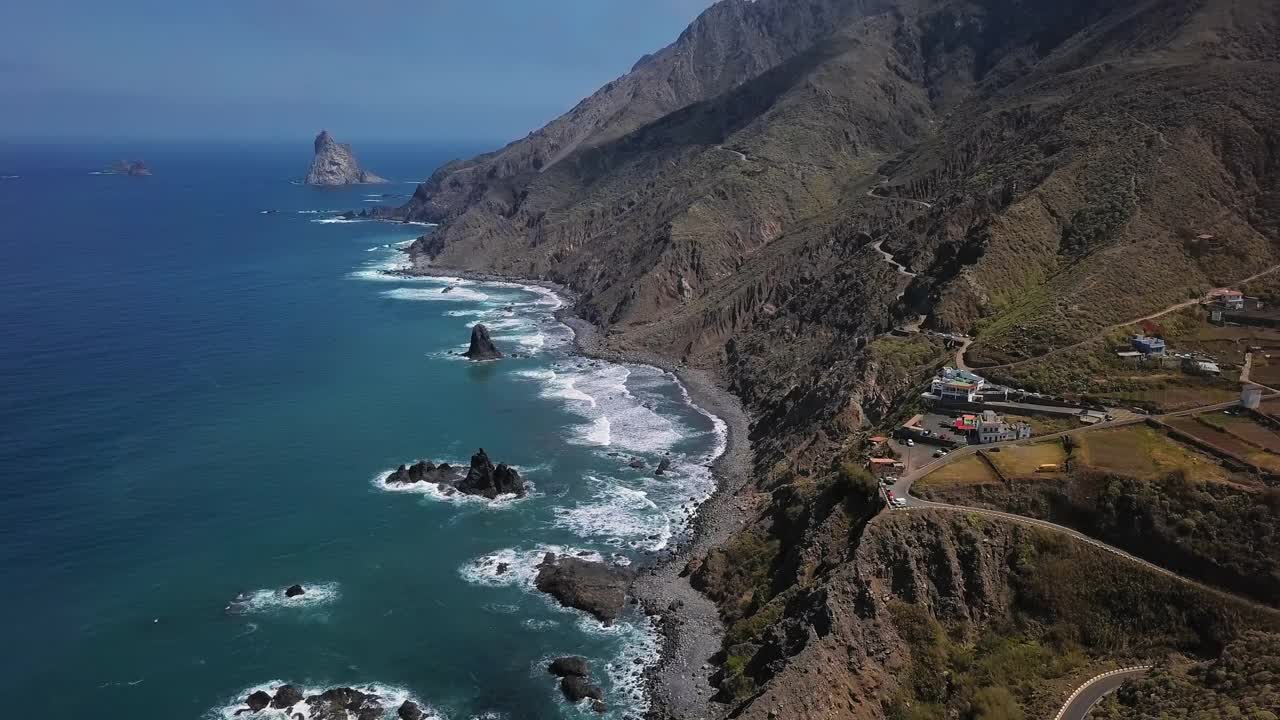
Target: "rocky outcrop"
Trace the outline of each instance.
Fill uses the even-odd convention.
[[[671,467],[671,462],[669,458],[664,457],[660,461],[658,466],[655,470],[655,475],[660,476],[664,475]]]
[[[428,482],[451,485],[459,480],[459,475],[457,470],[447,463],[442,463],[438,466],[428,460],[420,460],[407,467],[402,464],[385,479],[385,484],[392,485],[410,485],[423,482]]]
[[[578,656],[565,656],[554,659],[548,666],[548,671],[552,674],[562,678],[570,676],[589,677],[590,673],[589,666],[585,658]]]
[[[257,714],[269,709],[286,711],[283,716],[273,712],[268,716],[295,718],[306,717],[312,720],[383,720],[388,712],[381,697],[372,692],[365,692],[349,687],[334,687],[317,694],[304,697],[296,686],[285,684],[276,689],[274,695],[265,690],[255,690],[244,701],[245,707],[236,710],[233,715]],[[427,715],[417,703],[411,700],[405,700],[396,712],[402,720],[420,720]]]
[[[282,686],[277,690],[272,702],[272,707],[278,709],[286,709],[291,707],[305,698],[302,694],[295,686],[286,684]]]
[[[478,495],[491,499],[503,495],[515,495],[522,498],[526,493],[525,483],[516,470],[504,464],[499,464],[495,467],[481,447],[478,452],[471,457],[470,467],[465,477],[457,483],[456,490],[467,494]]]
[[[402,720],[420,720],[425,715],[418,704],[410,700],[405,700],[397,710],[397,716]]]
[[[315,156],[305,179],[305,184],[319,186],[336,186],[356,184],[385,183],[387,180],[368,171],[361,169],[349,145],[336,142],[327,131],[323,131],[315,138],[314,145]]]
[[[494,465],[482,447],[472,456],[470,465],[465,473],[447,463],[436,465],[428,460],[420,460],[409,466],[401,464],[385,478],[384,484],[391,486],[410,486],[420,483],[432,483],[438,485],[447,495],[456,492],[493,499],[504,496],[524,497],[527,493],[526,483],[516,469],[503,464]]]
[[[572,703],[577,703],[585,699],[591,699],[591,708],[598,713],[603,713],[608,709],[604,701],[604,693],[601,687],[590,682],[591,673],[585,658],[574,656],[555,658],[548,668],[549,672],[561,678],[560,687],[563,694]]]
[[[588,612],[606,625],[611,625],[621,613],[625,604],[625,594],[633,577],[627,569],[570,556],[558,556],[554,553],[547,553],[543,561],[539,564],[535,584],[538,589],[554,597],[563,605]]]
[[[469,348],[463,355],[474,361],[493,360],[502,358],[503,354],[497,349],[490,337],[488,329],[484,324],[477,324],[472,329]],[[451,289],[446,287],[445,291]]]
[[[262,690],[258,690],[250,694],[246,699],[246,704],[251,711],[258,712],[264,709],[270,705],[273,699],[270,694]]]
[[[303,595],[305,593],[305,589],[299,584],[295,584],[288,587],[285,591],[285,596],[291,598]]]

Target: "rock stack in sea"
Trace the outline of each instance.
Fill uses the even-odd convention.
[[[560,683],[561,691],[569,701],[575,704],[585,699],[590,699],[592,709],[598,713],[604,713],[607,709],[602,688],[592,683],[590,669],[586,659],[578,656],[566,656],[554,659],[548,667],[548,671],[561,679]]]
[[[495,468],[482,447],[478,452],[471,457],[471,464],[466,476],[456,484],[456,489],[461,492],[493,499],[501,495],[525,496],[526,492],[525,483],[516,470],[504,464],[498,464]]]
[[[504,464],[494,465],[482,447],[471,458],[470,465],[465,474],[447,463],[436,465],[430,461],[420,460],[409,466],[401,464],[384,479],[385,485],[400,486],[409,486],[421,483],[434,483],[447,495],[456,492],[493,499],[503,495],[525,496],[527,491],[525,482],[520,476],[517,470]]]
[[[489,334],[488,328],[482,324],[477,324],[472,329],[469,348],[463,355],[474,361],[501,359],[503,355],[495,346]]]
[[[305,179],[305,184],[319,186],[336,186],[356,184],[387,183],[387,180],[366,170],[361,169],[349,145],[337,142],[325,129],[315,139],[313,161]]]

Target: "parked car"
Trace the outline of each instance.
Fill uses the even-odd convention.
[[[914,440],[909,438],[906,441],[906,445],[909,447],[914,447],[915,445]]]
[[[895,507],[902,508],[907,506],[906,500],[902,498],[899,498],[892,501],[892,503]]]

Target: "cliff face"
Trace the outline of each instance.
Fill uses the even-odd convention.
[[[321,131],[314,140],[315,157],[305,179],[306,185],[333,186],[355,184],[386,183],[386,180],[366,170],[361,169],[349,145],[339,143],[326,131]]]
[[[1280,79],[1276,5],[1262,0],[1147,0],[1119,5],[1101,0],[803,0],[729,0],[707,10],[681,37],[544,128],[496,152],[441,167],[394,216],[442,223],[413,247],[417,263],[555,279],[581,292],[580,314],[615,331],[615,343],[651,349],[723,372],[760,415],[792,419],[779,452],[793,450],[824,427],[855,425],[892,407],[885,389],[861,383],[870,339],[908,318],[923,316],[925,327],[978,333],[977,356],[1017,356],[1078,339],[1119,315],[1155,310],[1201,285],[1225,283],[1276,262],[1280,208]],[[915,275],[900,273],[871,246],[877,240]],[[1184,239],[1214,233],[1214,249],[1192,248]]]
[[[773,583],[785,591],[751,601],[758,607],[729,629],[728,659],[722,687],[735,717],[853,719],[979,717],[998,706],[1019,711],[1011,716],[1050,717],[1075,686],[1113,664],[1177,653],[1211,657],[1250,627],[1275,628],[1275,619],[1129,564],[1093,547],[1021,525],[945,511],[889,513],[863,525],[837,511],[807,527],[796,564],[775,564]]]

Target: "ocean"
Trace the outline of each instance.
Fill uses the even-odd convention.
[[[394,183],[329,190],[295,185],[310,161],[310,138],[288,145],[0,146],[0,479],[0,602],[8,650],[0,680],[7,714],[17,717],[230,718],[252,689],[288,682],[311,690],[346,684],[379,692],[391,718],[400,699],[411,696],[441,718],[557,718],[595,715],[566,703],[544,665],[557,654],[584,654],[606,692],[610,718],[632,717],[646,709],[638,674],[657,654],[654,629],[634,606],[611,628],[532,589],[534,566],[547,550],[590,554],[616,564],[639,563],[672,543],[714,483],[708,466],[725,445],[723,423],[693,405],[673,376],[653,368],[588,360],[572,354],[572,333],[552,317],[561,300],[542,288],[444,279],[402,279],[384,274],[403,260],[398,248],[429,228],[337,218],[338,211],[402,202],[439,163],[481,148],[356,146],[361,163]],[[380,480],[395,466],[420,458],[464,464],[482,446],[493,460],[515,465],[534,488],[527,499],[460,499],[425,490],[389,492]],[[477,321],[488,324],[500,349],[522,357],[477,364],[458,357]],[[145,158],[155,175],[141,178],[96,174],[116,159]],[[243,614],[224,611],[240,592],[249,598]],[[665,456],[674,472],[656,478],[652,469]],[[281,590],[297,582],[308,591],[288,600]],[[645,471],[626,467],[632,457],[645,460]]]

